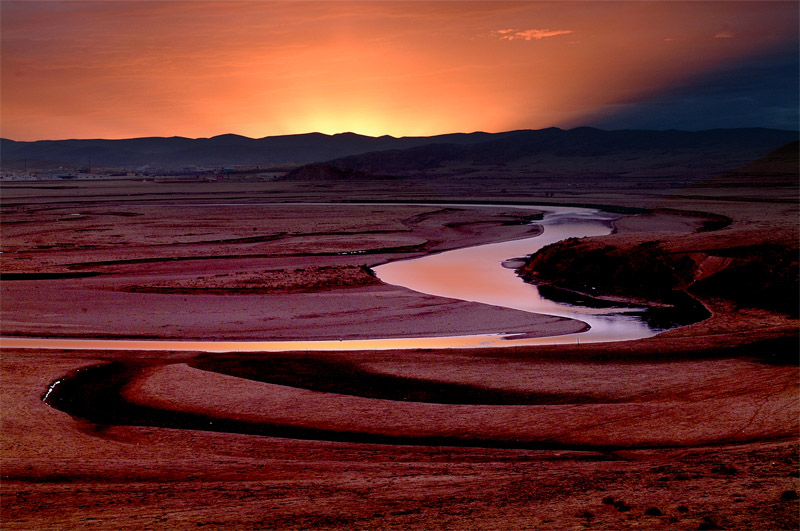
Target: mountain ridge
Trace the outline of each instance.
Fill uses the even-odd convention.
[[[565,129],[552,127],[538,130],[525,129],[494,133],[481,132],[453,133],[423,137],[366,136],[355,133],[340,133],[333,135],[310,133],[253,138],[229,133],[206,138],[168,137],[145,137],[113,140],[95,139],[45,140],[29,142],[0,139],[0,151],[3,169],[18,165],[23,161],[29,168],[48,164],[117,167],[156,167],[300,164],[329,162],[336,167],[373,173],[424,172],[450,165],[473,166],[536,165],[546,159],[579,159],[648,155],[678,154],[695,163],[704,156],[744,158],[752,160],[797,138],[798,132],[765,128],[717,129],[698,131],[624,129],[609,131],[588,127]]]
[[[590,175],[672,176],[683,175],[703,176],[733,169],[797,139],[797,132],[759,128],[737,129],[720,129],[701,131],[604,130],[584,127],[568,130],[555,128],[517,131],[503,137],[468,145],[442,144],[433,143],[406,149],[356,155],[328,161],[330,165],[339,169],[385,175],[449,175],[479,172],[489,174],[546,174],[551,176]]]
[[[35,166],[37,161],[44,162],[117,167],[158,166],[268,164],[319,162],[365,152],[412,147],[428,143],[433,139],[458,143],[479,141],[492,134],[483,132],[447,134],[428,137],[393,137],[388,135],[373,137],[351,133],[338,133],[334,135],[314,132],[292,135],[283,135],[254,138],[228,133],[211,137],[191,138],[177,136],[167,137],[141,137],[126,139],[79,139],[22,141],[0,138],[0,152],[4,169],[14,160],[27,160]]]

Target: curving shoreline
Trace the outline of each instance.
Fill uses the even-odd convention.
[[[729,404],[735,376],[724,376],[728,390],[722,398],[713,389],[700,391],[701,403],[667,408],[662,404],[678,382],[671,382],[663,399],[657,400],[651,385],[629,396],[620,388],[607,395],[596,390],[600,382],[570,388],[562,382],[546,387],[543,367],[537,368],[537,387],[521,386],[514,380],[494,388],[482,379],[472,381],[464,375],[447,380],[470,364],[463,358],[445,371],[409,371],[396,361],[381,361],[381,349],[403,349],[404,357],[420,349],[445,352],[435,356],[444,361],[461,349],[490,352],[496,358],[501,351],[518,352],[511,347],[576,343],[569,334],[559,337],[476,336],[362,341],[260,343],[256,342],[152,342],[101,341],[94,343],[78,340],[57,345],[63,348],[111,350],[193,352],[178,359],[148,359],[139,357],[86,367],[52,383],[42,399],[49,405],[97,425],[142,426],[356,443],[584,451],[605,453],[631,449],[658,449],[744,443],[772,438],[785,441],[790,419],[772,412],[774,426],[766,437],[763,423],[751,434],[740,424],[763,411],[751,411],[749,395],[744,397],[729,421],[719,424],[717,430],[663,431],[664,418],[678,416],[700,418]],[[598,410],[618,424],[612,436],[602,427],[603,436],[596,439],[594,417]],[[609,309],[567,307],[568,315],[601,316]],[[731,370],[714,359],[720,355],[712,351],[702,374]],[[791,378],[779,367],[774,376],[786,379],[781,400],[791,400]],[[437,262],[455,255],[461,261],[471,248],[431,255]],[[526,239],[483,246],[499,247],[504,254],[509,247],[530,245]],[[573,428],[557,436],[557,426],[543,421],[553,415],[559,426],[568,419]],[[574,353],[588,364],[601,363],[588,371],[602,373],[602,356],[592,363],[592,355]],[[558,350],[544,354],[565,360],[570,366],[568,351]],[[536,244],[540,247],[563,236],[557,231]],[[258,352],[284,352],[286,357],[262,357]],[[329,357],[325,351],[346,352],[345,358]],[[540,236],[549,234],[547,215]],[[634,362],[646,365],[654,353]],[[675,366],[663,366],[664,375],[673,372]],[[611,343],[612,354],[623,343]],[[577,211],[560,211],[562,218]],[[405,262],[419,265],[425,258]],[[748,394],[744,387],[733,394]],[[200,355],[196,351],[224,353]],[[43,346],[31,338],[29,345]],[[749,375],[755,370],[745,362]],[[412,267],[411,277],[419,276]],[[447,296],[434,290],[430,294]]]
[[[455,335],[444,334],[433,337],[359,339],[341,339],[337,341],[245,341],[230,342],[188,341],[77,340],[34,338],[0,338],[0,344],[23,348],[73,348],[171,350],[250,350],[261,351],[391,349],[424,348],[474,348],[494,346],[531,346],[557,343],[623,341],[649,337],[655,334],[641,320],[625,315],[630,309],[607,309],[602,312],[589,308],[555,303],[540,296],[536,287],[522,284],[520,280],[503,269],[503,261],[521,255],[530,254],[543,247],[568,238],[609,234],[608,218],[591,209],[534,205],[506,205],[511,208],[545,211],[544,218],[536,223],[538,228],[534,237],[453,250],[412,259],[392,262],[373,268],[377,276],[384,283],[436,296],[487,304],[551,317],[548,327],[528,330],[506,326],[493,334]],[[447,283],[454,276],[460,279],[457,283]],[[430,270],[442,271],[430,276]],[[562,319],[578,321],[572,324]]]
[[[48,405],[96,425],[142,426],[243,434],[285,438],[359,443],[580,451],[604,454],[627,449],[659,449],[745,443],[763,439],[790,440],[794,378],[779,367],[760,366],[747,362],[683,362],[695,372],[726,383],[725,388],[689,385],[695,398],[684,404],[665,403],[677,381],[662,390],[647,388],[627,396],[614,391],[607,395],[589,391],[514,391],[508,388],[488,389],[478,384],[448,384],[443,381],[349,366],[347,360],[308,357],[306,362],[327,364],[328,370],[348,372],[348,378],[327,381],[301,372],[284,381],[267,360],[243,356],[225,359],[191,357],[183,361],[131,360],[84,367],[52,383],[43,399]],[[752,382],[736,382],[741,371],[780,388],[767,412],[752,400]],[[665,431],[665,419],[693,418],[693,427],[676,427]],[[372,396],[347,387],[350,378],[363,379]],[[257,372],[244,367],[245,372],[230,370],[248,359]],[[717,418],[713,431],[701,422],[710,415]],[[670,374],[676,367],[653,367],[647,370]],[[762,419],[758,425],[746,425],[755,414]],[[296,370],[303,358],[289,357]],[[607,419],[598,426],[598,411]],[[614,379],[604,385],[615,390]],[[600,371],[600,365],[586,371]],[[609,433],[608,422],[616,427]]]

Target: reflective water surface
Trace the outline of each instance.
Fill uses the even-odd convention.
[[[641,308],[590,308],[555,302],[542,297],[536,287],[521,280],[513,270],[500,266],[504,260],[532,254],[545,246],[567,238],[605,235],[612,231],[606,221],[613,219],[596,210],[565,207],[543,207],[549,211],[539,224],[545,228],[542,234],[532,238],[491,244],[451,251],[414,260],[394,262],[375,268],[376,274],[382,281],[429,294],[483,303],[536,313],[576,319],[585,322],[591,327],[588,331],[555,337],[519,340],[505,340],[506,344],[540,344],[619,341],[639,339],[655,335],[657,331],[652,329],[641,319]]]
[[[554,302],[541,297],[536,287],[525,283],[512,270],[502,266],[502,261],[528,255],[547,245],[566,238],[604,235],[609,233],[608,216],[596,210],[570,207],[518,207],[548,211],[540,223],[544,228],[543,233],[535,237],[444,252],[415,259],[394,262],[374,268],[381,281],[428,294],[494,305],[530,312],[577,319],[588,324],[591,328],[583,333],[534,338],[514,338],[501,335],[477,335],[418,338],[384,338],[332,341],[182,341],[160,340],[104,340],[17,338],[0,338],[0,347],[86,349],[204,351],[214,352],[249,351],[273,352],[303,350],[333,351],[340,350],[378,350],[424,348],[475,348],[493,346],[522,346],[633,340],[653,336],[659,331],[649,328],[632,308],[589,308]]]

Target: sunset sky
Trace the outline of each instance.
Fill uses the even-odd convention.
[[[798,129],[798,1],[773,2],[581,2],[446,2],[164,1],[1,1],[2,72],[0,136],[16,140],[166,136],[206,137],[230,132],[255,137],[320,131],[402,136],[588,125],[606,128],[696,129],[756,126]]]

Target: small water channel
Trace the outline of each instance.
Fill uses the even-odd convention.
[[[645,312],[640,308],[583,306],[550,300],[542,296],[536,286],[523,282],[511,268],[502,266],[507,260],[526,256],[549,244],[571,237],[600,236],[611,232],[609,215],[597,210],[578,207],[518,206],[547,212],[541,222],[544,231],[535,237],[448,251],[419,258],[394,262],[374,268],[376,275],[384,282],[428,294],[579,320],[588,324],[590,328],[586,332],[546,337],[511,337],[497,334],[411,338],[383,338],[331,341],[205,341],[0,338],[1,347],[34,348],[198,351],[218,352],[249,351],[275,352],[305,350],[309,351],[469,348],[507,346],[526,346],[636,340],[656,335],[659,329],[648,326]]]

